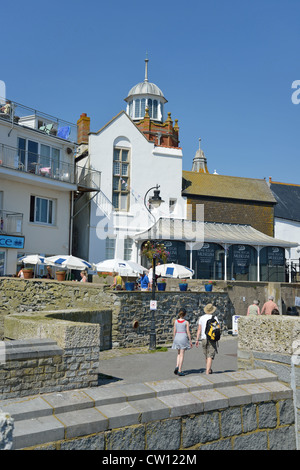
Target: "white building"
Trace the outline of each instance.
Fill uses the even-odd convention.
[[[15,275],[18,269],[17,258],[25,254],[42,254],[47,255],[68,254],[70,250],[70,234],[72,202],[73,194],[77,189],[74,160],[74,155],[76,151],[77,126],[8,100],[3,95],[0,99],[0,275]]]
[[[78,122],[78,133],[85,136],[78,141],[81,146],[81,154],[77,159],[79,164],[85,163],[86,167],[101,172],[101,191],[76,201],[74,218],[76,253],[91,262],[98,262],[107,258],[122,258],[140,262],[140,254],[141,242],[135,242],[134,237],[137,233],[146,231],[159,217],[186,218],[186,200],[181,194],[182,182],[182,150],[179,146],[177,120],[173,126],[170,113],[164,122],[164,106],[167,101],[162,92],[156,85],[148,81],[147,60],[146,61],[145,79],[130,90],[126,99],[128,112],[122,111],[97,132],[89,132],[89,119],[83,114]],[[153,209],[150,214],[147,208],[148,197],[154,194],[152,190],[145,196],[150,188],[154,188],[158,185],[163,202],[159,209]]]
[[[293,277],[296,278],[296,272],[300,273],[300,193],[300,185],[275,182],[269,177],[269,182],[270,188],[276,198],[277,202],[275,209],[274,229],[275,237],[290,241],[296,241],[299,243],[299,247],[292,247],[289,252],[286,253],[286,258],[290,258]],[[299,273],[297,279],[299,280],[300,276]]]

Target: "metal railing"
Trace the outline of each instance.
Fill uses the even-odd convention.
[[[74,184],[75,183],[74,164],[63,162],[58,159],[47,157],[27,151],[5,145],[0,143],[0,168],[3,167],[37,175],[62,181]]]
[[[22,213],[12,212],[13,211],[0,210],[0,233],[3,234],[18,235],[22,234],[23,224],[23,215]]]
[[[47,157],[0,143],[0,167],[6,168],[37,175],[60,181],[78,185],[79,189],[83,188],[92,191],[96,191],[100,190],[101,176],[101,172],[96,170],[61,161],[53,158]]]
[[[98,171],[93,169],[87,168],[86,166],[82,167],[76,165],[75,172],[76,182],[79,188],[83,188],[89,190],[99,191],[100,189],[101,177],[101,172]]]
[[[77,141],[77,125],[53,116],[4,98],[0,96],[0,119],[10,122],[12,127],[15,125],[19,125],[35,129],[40,131],[65,140],[76,143]]]

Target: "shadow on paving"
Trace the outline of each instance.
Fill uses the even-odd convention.
[[[161,352],[162,351],[151,352],[146,348],[141,348],[141,352],[133,353],[126,349],[118,350],[111,350],[107,352],[100,353],[99,376],[98,385],[103,385],[122,382],[127,384],[163,380],[175,379],[174,370],[176,362],[177,351],[168,347],[167,351]],[[214,359],[212,368],[214,374],[219,373],[233,371],[237,371],[237,338],[232,336],[222,337],[219,343],[218,353]],[[186,351],[184,359],[183,371],[186,376],[205,373],[205,359],[202,350],[201,345],[197,349],[194,344],[191,350]]]

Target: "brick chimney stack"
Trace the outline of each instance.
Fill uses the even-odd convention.
[[[88,144],[88,138],[90,130],[90,118],[86,116],[88,115],[86,113],[82,113],[78,121],[77,122],[77,142],[79,145],[82,144]]]

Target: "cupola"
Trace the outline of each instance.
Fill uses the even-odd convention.
[[[127,104],[126,112],[133,121],[137,121],[144,119],[147,109],[150,119],[154,121],[163,122],[164,118],[164,105],[167,101],[158,86],[148,81],[148,57],[145,60],[145,77],[144,81],[139,83],[131,88],[125,100]]]

